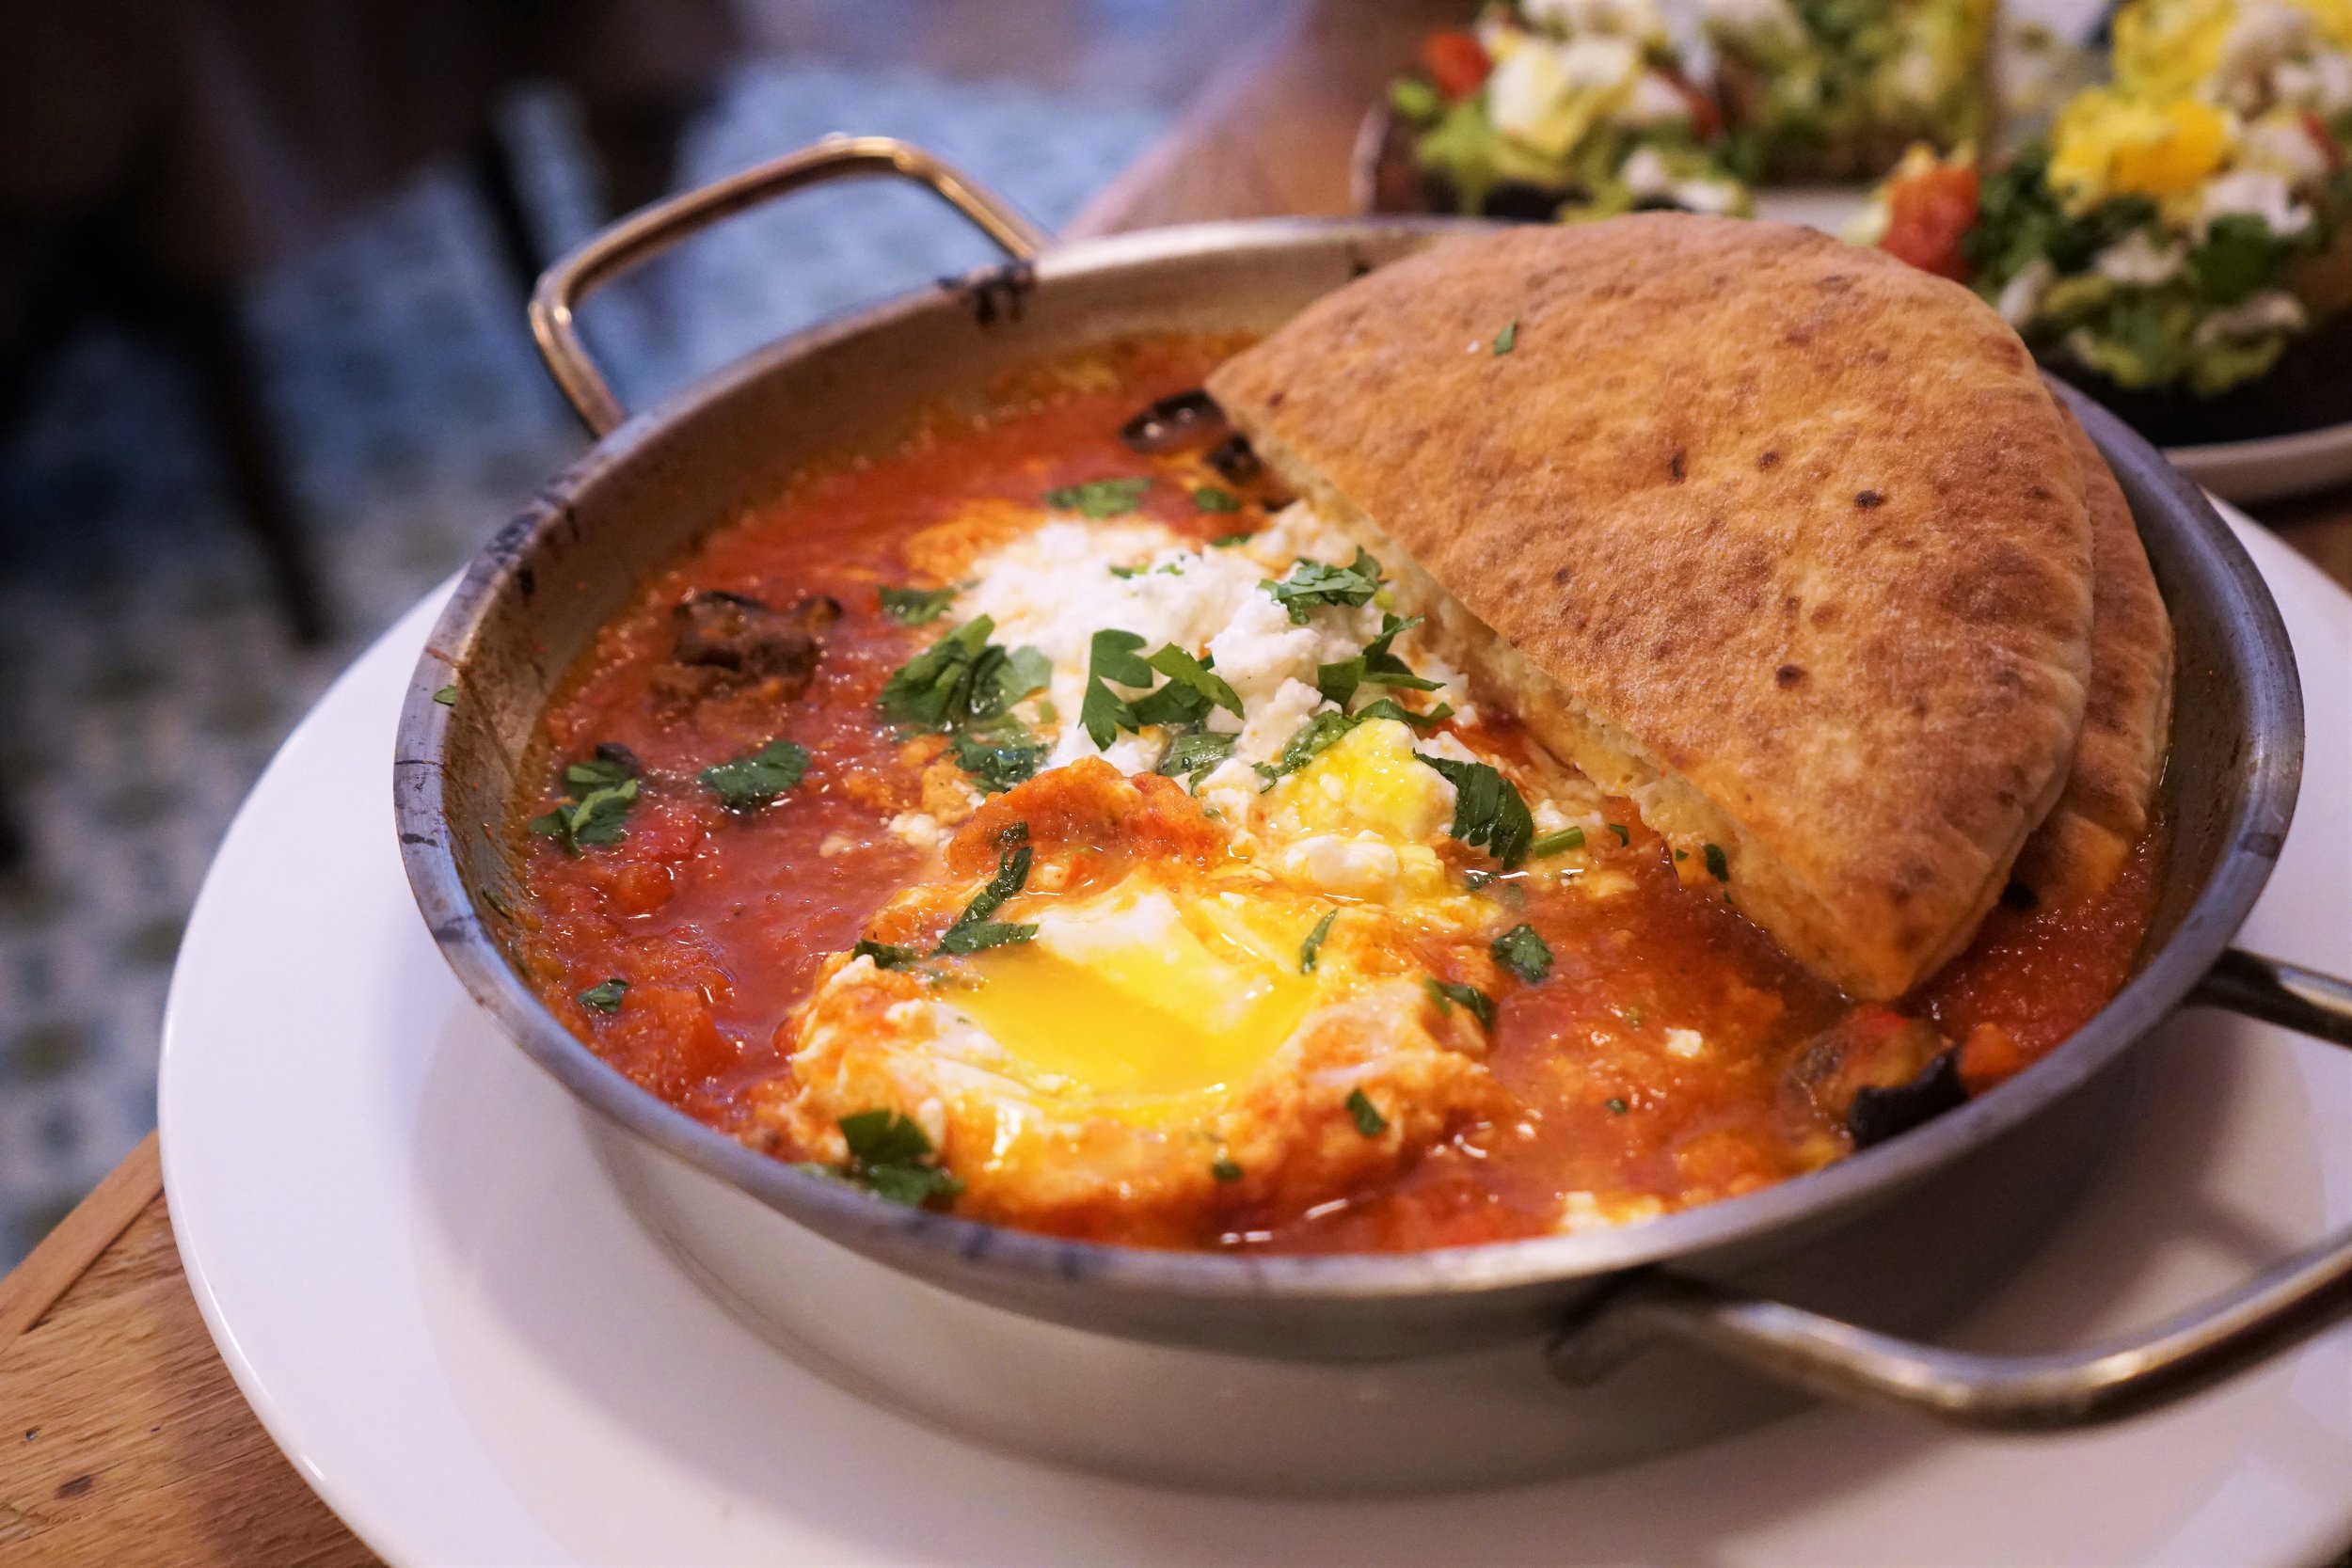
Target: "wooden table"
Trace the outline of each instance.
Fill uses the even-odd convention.
[[[177,1263],[152,1134],[0,1286],[0,1559],[20,1565],[367,1564],[376,1560],[318,1501],[262,1431],[214,1350]],[[1312,0],[1295,9],[1270,48],[1210,84],[1182,121],[1076,219],[1071,232],[1082,235],[1206,218],[1348,212],[1347,152],[1362,110],[1427,29],[1462,9],[1458,0]],[[2265,511],[2264,521],[2352,588],[2352,493]]]

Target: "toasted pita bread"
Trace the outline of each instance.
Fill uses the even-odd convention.
[[[2091,670],[2084,720],[2067,785],[2050,815],[2026,841],[2010,874],[2045,907],[2065,907],[2104,894],[2144,831],[2165,756],[2169,726],[2173,654],[2170,623],[2126,500],[2101,453],[2076,420],[2062,408],[2075,451],[2091,526],[2093,564]]]
[[[1689,860],[1726,864],[1728,896],[1788,951],[1859,998],[1897,996],[1963,946],[2066,780],[2086,703],[2091,617],[2091,531],[2066,424],[2017,337],[1966,290],[1803,229],[1677,214],[1642,214],[1592,225],[1524,228],[1459,240],[1395,263],[1329,295],[1214,374],[1209,389],[1285,478],[1365,539],[1450,630],[1473,675],[1504,689],[1537,737],[1637,807]]]

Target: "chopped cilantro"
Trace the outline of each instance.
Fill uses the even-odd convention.
[[[1388,1131],[1389,1121],[1360,1087],[1353,1091],[1344,1103],[1359,1132],[1366,1137],[1376,1137]]]
[[[1532,926],[1522,922],[1490,944],[1490,953],[1497,962],[1529,984],[1540,983],[1551,967],[1553,956],[1549,946]]]
[[[1002,832],[999,869],[942,936],[938,951],[961,956],[997,946],[1027,942],[1035,936],[1036,926],[993,922],[990,918],[1004,902],[1023,891],[1033,857],[1025,823],[1016,823]]]
[[[1171,736],[1156,769],[1162,776],[1180,779],[1197,790],[1202,777],[1232,754],[1238,738],[1235,734],[1188,730]]]
[[[1605,1102],[1606,1107],[1612,1114],[1620,1115],[1626,1114],[1629,1109],[1629,1102],[1621,1097],[1611,1097]]]
[[[1116,578],[1128,579],[1143,574],[1148,568],[1141,566],[1115,566],[1108,567],[1109,574]]]
[[[1334,566],[1299,558],[1287,578],[1281,581],[1264,580],[1262,585],[1284,607],[1294,624],[1307,625],[1311,609],[1321,606],[1360,607],[1370,602],[1382,585],[1379,562],[1359,546],[1354,561],[1347,566]]]
[[[1623,1018],[1629,1027],[1638,1029],[1643,1025],[1643,1009],[1638,1006],[1629,1006],[1623,1012]]]
[[[1582,847],[1586,838],[1581,826],[1572,825],[1558,832],[1536,838],[1528,846],[1529,858],[1537,859]]]
[[[624,838],[626,816],[640,793],[640,783],[628,765],[612,756],[599,755],[568,765],[562,777],[580,793],[526,824],[529,832],[555,839],[569,855],[578,856],[583,847],[611,846]]]
[[[1426,713],[1416,713],[1405,708],[1392,698],[1382,697],[1357,710],[1353,716],[1359,722],[1381,718],[1403,721],[1421,733],[1427,733],[1454,712],[1449,704],[1442,704]]]
[[[481,902],[501,917],[510,919],[514,918],[512,909],[496,891],[485,886],[476,888],[475,892]]]
[[[808,750],[788,739],[775,739],[750,755],[702,770],[699,781],[715,792],[729,810],[743,811],[760,807],[795,787],[803,778],[811,759]]]
[[[1224,535],[1210,541],[1210,548],[1231,548],[1248,542],[1254,535],[1248,531],[1239,531]]]
[[[1677,847],[1673,854],[1673,859],[1678,863],[1688,860],[1687,851]]]
[[[924,589],[883,585],[879,588],[880,606],[883,611],[900,624],[912,626],[929,624],[944,614],[956,595],[954,588]]]
[[[1042,499],[1048,507],[1074,511],[1090,519],[1104,519],[1122,515],[1137,509],[1152,483],[1149,477],[1098,480],[1048,491]]]
[[[1198,511],[1202,513],[1230,514],[1240,510],[1240,501],[1232,493],[1218,487],[1203,485],[1193,490],[1193,499]]]
[[[578,999],[582,1006],[610,1015],[618,1010],[624,995],[630,987],[625,978],[612,977],[580,993]]]
[[[1484,847],[1507,869],[1517,866],[1525,857],[1534,832],[1532,816],[1518,787],[1489,764],[1462,762],[1416,752],[1421,759],[1455,784],[1457,804],[1450,831],[1458,841],[1474,847]]]
[[[870,940],[860,940],[851,950],[852,958],[862,957],[870,958],[879,969],[891,970],[909,968],[924,956],[916,949],[874,942]]]
[[[1130,703],[1113,692],[1107,683],[1114,681],[1129,687],[1150,688],[1155,676],[1151,665],[1137,655],[1145,641],[1140,635],[1117,628],[1104,628],[1094,632],[1090,645],[1089,673],[1082,701],[1080,722],[1098,750],[1108,750],[1120,728],[1134,730],[1139,725]]]
[[[1170,642],[1150,656],[1147,661],[1152,668],[1169,677],[1171,684],[1180,684],[1208,699],[1210,703],[1239,718],[1244,716],[1243,703],[1232,687],[1221,677],[1213,673],[1212,661],[1198,658]]]
[[[1316,678],[1317,689],[1326,700],[1344,709],[1353,698],[1365,674],[1365,660],[1360,655],[1346,660],[1318,665]]]
[[[1303,974],[1316,972],[1319,950],[1336,919],[1337,910],[1332,910],[1326,912],[1302,943],[1300,951],[1299,972]]]
[[[1510,354],[1515,348],[1519,324],[1514,320],[1502,328],[1493,341],[1492,353],[1498,356]]]
[[[1613,823],[1607,824],[1610,831],[1616,835],[1621,846],[1629,845],[1629,829],[1623,824]]]
[[[1718,845],[1708,841],[1703,847],[1706,866],[1710,875],[1719,881],[1727,881],[1729,873],[1725,851]]]
[[[446,685],[434,691],[433,702],[445,706],[453,706],[457,699],[457,688],[453,685]]]
[[[919,1124],[897,1111],[884,1108],[857,1113],[839,1118],[838,1124],[851,1156],[848,1175],[882,1198],[914,1207],[937,1198],[950,1198],[961,1191],[962,1182],[932,1163],[933,1147]]]
[[[1494,1016],[1493,1003],[1486,993],[1467,984],[1447,982],[1425,976],[1423,983],[1442,1014],[1450,1013],[1452,1005],[1460,1005],[1468,1010],[1485,1026],[1491,1027]]]
[[[1270,768],[1261,765],[1262,773],[1270,781],[1299,770],[1350,732],[1360,721],[1356,717],[1338,712],[1326,711],[1315,714],[1291,737]]]
[[[949,740],[960,766],[985,795],[1000,792],[1034,776],[1049,748],[1035,738],[1029,729],[1009,715],[951,734]]]
[[[1214,1180],[1221,1183],[1232,1183],[1241,1180],[1245,1173],[1241,1166],[1228,1156],[1220,1155],[1210,1166]]]
[[[1391,651],[1391,645],[1398,635],[1421,624],[1422,617],[1402,618],[1385,611],[1382,631],[1364,648],[1365,682],[1392,688],[1423,690],[1438,690],[1443,684],[1416,675],[1405,661]]]
[[[954,627],[891,675],[877,703],[885,718],[939,730],[952,729],[977,719],[992,718],[1049,681],[1052,667],[1040,651],[1025,647],[1009,652],[989,641],[994,628],[993,618],[983,615]]]

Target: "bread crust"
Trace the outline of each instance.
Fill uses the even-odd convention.
[[[1732,899],[1791,953],[1860,998],[1896,997],[1963,947],[2067,779],[2090,681],[2092,563],[2083,480],[2064,420],[2016,335],[1968,292],[1883,257],[1785,225],[1659,214],[1477,235],[1400,261],[1334,293],[1213,374],[1209,389],[1288,481],[1389,547],[1502,645],[1491,657],[1536,735],[1611,788],[1627,788],[1677,848],[1724,850]]]
[[[2172,628],[2126,499],[2097,447],[2071,412],[2061,407],[2080,470],[2091,528],[2093,557],[2091,671],[2084,719],[2068,781],[2050,815],[2026,841],[2010,874],[2044,907],[2062,908],[2098,896],[2107,889],[2147,828],[2169,742],[2173,671]]]

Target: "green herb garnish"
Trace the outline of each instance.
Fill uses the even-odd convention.
[[[1212,661],[1198,658],[1170,642],[1151,655],[1146,662],[1153,669],[1169,677],[1170,685],[1180,685],[1204,697],[1214,705],[1224,709],[1237,718],[1244,717],[1244,707],[1240,698],[1224,679],[1214,673]]]
[[[1322,752],[1335,744],[1360,722],[1359,718],[1340,712],[1327,711],[1315,714],[1291,737],[1272,766],[1260,765],[1261,773],[1269,783],[1304,768]]]
[[[874,942],[870,940],[860,940],[851,950],[852,958],[862,957],[870,958],[879,969],[895,970],[908,968],[919,961],[924,955],[916,949]]]
[[[1325,914],[1303,942],[1300,951],[1299,971],[1302,974],[1314,973],[1317,968],[1319,950],[1336,919],[1337,910],[1331,910]]]
[[[944,614],[957,594],[953,588],[925,589],[882,585],[878,591],[882,610],[902,625],[912,626],[929,624]]]
[[[1026,646],[1008,650],[990,642],[993,620],[983,614],[950,630],[892,675],[878,698],[878,708],[888,719],[934,730],[950,730],[1000,716],[1015,703],[1051,684],[1051,663],[1040,650]]]
[[[948,739],[960,766],[985,795],[1001,792],[1034,776],[1049,749],[1017,720],[1008,714],[991,721],[952,733]]]
[[[1353,717],[1360,722],[1375,719],[1389,719],[1404,722],[1419,732],[1425,733],[1433,729],[1454,712],[1449,704],[1442,704],[1426,713],[1416,713],[1405,708],[1392,698],[1382,697],[1357,710]]]
[[[1098,520],[1122,515],[1137,509],[1152,482],[1148,477],[1098,480],[1048,491],[1042,499],[1048,507],[1074,511],[1090,519]]]
[[[1244,1175],[1243,1168],[1229,1157],[1220,1155],[1210,1166],[1214,1180],[1221,1183],[1232,1183],[1241,1180]]]
[[[1382,586],[1379,562],[1361,547],[1348,566],[1336,566],[1302,559],[1295,562],[1289,577],[1280,581],[1265,580],[1261,584],[1284,607],[1294,624],[1307,625],[1311,609],[1321,606],[1360,607],[1370,602]]]
[[[1518,329],[1518,323],[1514,320],[1502,328],[1493,341],[1492,353],[1499,356],[1511,353],[1515,349]]]
[[[624,838],[626,816],[640,793],[640,783],[627,764],[605,756],[595,756],[567,766],[563,780],[581,793],[525,825],[532,834],[554,838],[569,855],[578,856],[583,847],[611,846]]]
[[[1626,825],[1615,823],[1607,824],[1610,831],[1617,836],[1621,846],[1629,845],[1629,830]]]
[[[841,1117],[838,1124],[851,1157],[847,1175],[881,1197],[914,1208],[937,1198],[950,1198],[962,1190],[961,1180],[932,1164],[933,1146],[918,1123],[893,1109],[876,1109]]]
[[[1391,645],[1398,635],[1422,624],[1422,617],[1401,618],[1385,611],[1382,631],[1364,648],[1365,679],[1368,683],[1400,689],[1425,690],[1438,689],[1443,684],[1416,675],[1405,661],[1391,651]]]
[[[1109,682],[1148,689],[1155,679],[1152,666],[1137,654],[1146,641],[1139,635],[1118,628],[1104,628],[1094,633],[1090,642],[1089,673],[1082,701],[1080,723],[1099,751],[1107,751],[1120,729],[1135,730],[1140,724],[1130,703],[1110,690]]]
[[[579,994],[578,1000],[582,1006],[603,1013],[610,1014],[616,1012],[629,985],[626,979],[613,976]]]
[[[1360,1134],[1367,1137],[1377,1137],[1388,1130],[1389,1122],[1360,1087],[1352,1091],[1344,1104]]]
[[[803,779],[811,759],[808,750],[792,741],[779,738],[748,756],[704,769],[699,775],[700,782],[712,790],[729,810],[745,811],[762,806],[795,787]]]
[[[1728,865],[1725,851],[1716,844],[1709,842],[1702,846],[1706,866],[1710,875],[1719,881],[1728,881]]]
[[[1621,1097],[1612,1097],[1605,1101],[1606,1108],[1613,1114],[1619,1115],[1625,1115],[1629,1109],[1628,1101]]]
[[[1232,493],[1215,486],[1199,486],[1193,492],[1193,498],[1197,510],[1202,513],[1229,514],[1239,511],[1241,502]]]
[[[1459,1005],[1470,1012],[1483,1026],[1491,1027],[1494,1016],[1493,1002],[1483,991],[1466,984],[1441,981],[1425,975],[1423,983],[1438,1006],[1441,1015],[1450,1013],[1452,1005]]]
[[[1230,548],[1245,544],[1255,535],[1249,531],[1236,531],[1210,541],[1210,548]]]
[[[1551,967],[1553,956],[1549,946],[1532,926],[1522,922],[1490,944],[1490,953],[1497,962],[1529,984],[1540,983]]]
[[[1000,832],[1000,863],[996,873],[975,896],[941,938],[938,952],[963,956],[988,948],[1027,942],[1035,936],[1036,926],[994,922],[990,918],[1003,903],[1023,891],[1033,857],[1025,823],[1016,823]]]
[[[1187,730],[1171,736],[1155,770],[1163,776],[1180,779],[1196,791],[1202,778],[1232,754],[1238,739],[1237,734]]]
[[[1528,852],[1530,858],[1538,859],[1582,847],[1585,841],[1585,835],[1581,826],[1572,825],[1555,832],[1538,837],[1530,843]]]
[[[1488,764],[1461,762],[1417,752],[1420,759],[1445,776],[1456,788],[1456,806],[1450,832],[1458,841],[1474,847],[1484,847],[1508,870],[1524,859],[1534,832],[1532,815],[1517,786]]]
[[[446,685],[434,691],[433,702],[445,706],[453,706],[457,699],[457,688],[453,685]]]

